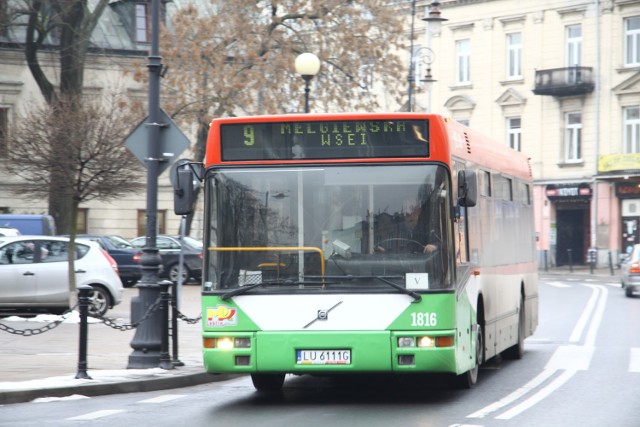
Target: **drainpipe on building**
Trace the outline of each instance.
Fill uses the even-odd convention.
[[[600,9],[599,0],[595,0],[596,52],[596,58],[594,78],[595,88],[595,127],[594,131],[595,135],[594,148],[595,163],[593,181],[593,194],[591,210],[591,249],[597,249],[598,206],[598,199],[599,195],[598,188],[598,171],[600,128],[600,63],[601,59],[600,22]],[[596,264],[599,257],[596,254]]]

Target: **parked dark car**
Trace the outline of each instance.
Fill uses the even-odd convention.
[[[202,242],[187,236],[182,239],[178,236],[158,235],[156,242],[160,253],[162,265],[162,270],[160,273],[160,278],[166,278],[174,282],[178,282],[179,272],[179,260],[181,248],[184,247],[184,259],[182,275],[182,279],[183,283],[187,283],[191,279],[194,281],[200,281],[202,273],[202,256],[203,246]],[[138,237],[130,241],[132,245],[137,248],[143,248],[146,241],[146,237]]]
[[[129,242],[121,237],[113,235],[90,235],[83,234],[75,236],[79,240],[89,240],[97,242],[117,263],[121,280],[124,286],[132,286],[142,277],[142,271],[140,261],[142,254],[141,250],[135,247]]]

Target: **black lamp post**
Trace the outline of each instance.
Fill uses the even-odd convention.
[[[311,53],[302,53],[295,59],[295,69],[296,73],[301,75],[305,82],[305,113],[310,113],[309,104],[309,95],[310,89],[309,85],[312,78],[319,72],[320,66],[320,61],[318,57]]]
[[[135,287],[139,289],[139,296],[133,298],[131,304],[131,311],[132,321],[139,321],[160,296],[159,271],[161,260],[157,246],[157,218],[158,180],[160,164],[164,160],[160,151],[160,104],[159,100],[160,88],[160,77],[162,66],[159,48],[160,0],[152,0],[151,7],[152,14],[151,29],[152,42],[147,65],[149,72],[148,108],[149,112],[147,126],[148,133],[147,178],[146,229],[146,240],[141,259],[142,277]],[[167,369],[172,367],[162,365],[161,350],[161,329],[162,313],[157,309],[149,318],[138,326],[130,345],[134,350],[129,357],[127,368],[132,369],[160,367]]]

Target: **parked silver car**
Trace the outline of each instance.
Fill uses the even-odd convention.
[[[59,314],[69,309],[68,253],[69,239],[65,237],[41,236],[0,237],[0,315],[30,313],[46,313]],[[104,315],[108,309],[120,303],[123,295],[123,286],[118,274],[117,264],[109,254],[100,247],[98,243],[89,241],[77,241],[76,246],[75,272],[77,285],[90,285],[93,289],[90,294],[91,302],[89,310],[92,315]]]
[[[622,286],[625,290],[626,296],[631,297],[635,293],[640,292],[640,244],[635,244],[631,252],[623,261],[621,265],[621,278]]]

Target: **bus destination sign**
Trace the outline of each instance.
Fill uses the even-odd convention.
[[[429,124],[427,120],[334,120],[328,121],[289,122],[265,123],[261,122],[251,123],[225,124],[220,125],[221,156],[223,161],[262,160],[326,159],[343,158],[424,158],[429,156]]]

